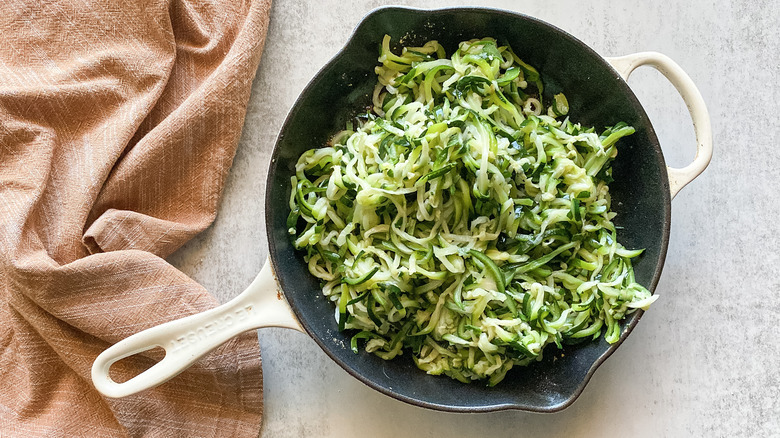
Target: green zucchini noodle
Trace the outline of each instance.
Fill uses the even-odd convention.
[[[486,379],[488,385],[496,385],[514,365],[523,366],[540,359],[546,346],[594,340],[603,335],[610,344],[620,339],[619,321],[638,308],[645,309],[657,298],[635,281],[631,260],[643,250],[628,250],[618,243],[610,205],[611,163],[617,152],[617,141],[635,130],[622,122],[599,133],[569,120],[566,96],[558,93],[546,107],[542,99],[543,84],[536,69],[520,60],[512,50],[490,38],[462,42],[449,59],[436,40],[419,47],[405,47],[399,56],[390,51],[390,36],[385,36],[376,72],[378,80],[373,96],[373,111],[359,117],[331,139],[327,146],[306,151],[298,160],[292,182],[288,227],[296,248],[305,252],[310,272],[321,280],[323,294],[334,303],[337,325],[352,334],[351,346],[387,359],[410,354],[418,367],[430,374],[444,374],[464,382]]]

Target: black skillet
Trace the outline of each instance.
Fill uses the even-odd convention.
[[[512,12],[480,8],[459,8],[428,10],[388,7],[375,10],[363,19],[343,49],[314,77],[295,103],[286,120],[275,145],[268,176],[265,211],[270,260],[249,288],[231,302],[206,312],[158,326],[129,337],[103,352],[93,364],[92,377],[97,390],[109,397],[121,397],[139,392],[172,378],[210,350],[245,330],[271,326],[295,328],[309,334],[334,361],[367,385],[397,399],[431,409],[471,412],[513,409],[543,412],[561,411],[575,400],[599,365],[619,347],[640,320],[642,310],[623,320],[620,340],[611,346],[604,341],[546,350],[545,359],[526,367],[512,369],[503,382],[491,388],[479,383],[463,384],[446,377],[425,375],[405,355],[388,362],[368,353],[354,354],[349,347],[350,334],[338,332],[333,306],[322,296],[317,280],[309,274],[301,253],[294,250],[286,228],[291,177],[300,153],[325,143],[332,134],[344,128],[346,122],[370,106],[379,44],[385,34],[406,45],[422,45],[426,40],[437,39],[451,54],[459,41],[490,36],[512,46],[518,56],[541,71],[547,102],[554,94],[565,91],[573,120],[600,129],[622,121],[636,127],[636,134],[622,140],[613,169],[614,182],[610,186],[616,225],[623,227],[620,238],[625,247],[646,249],[634,266],[637,280],[653,292],[661,274],[669,239],[671,198],[684,186],[704,170],[712,155],[712,145],[709,118],[704,102],[689,77],[667,56],[650,52],[605,59],[574,37],[540,20]],[[624,79],[639,65],[651,65],[667,77],[682,95],[691,113],[697,139],[697,154],[692,164],[682,169],[667,168],[651,122]],[[117,360],[159,346],[166,350],[166,357],[150,369],[122,384],[108,378],[108,368]],[[277,282],[286,300],[277,291]]]

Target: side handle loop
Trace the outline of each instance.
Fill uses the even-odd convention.
[[[624,80],[628,80],[629,75],[638,67],[645,65],[653,67],[669,80],[681,95],[689,111],[693,124],[697,145],[695,158],[690,164],[682,168],[667,167],[672,199],[685,186],[702,173],[711,160],[713,148],[712,133],[709,114],[705,103],[698,89],[690,78],[679,65],[667,56],[656,52],[641,52],[620,57],[605,58],[617,71]]]

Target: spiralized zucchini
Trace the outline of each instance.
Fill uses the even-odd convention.
[[[637,308],[646,308],[657,298],[635,281],[631,261],[643,250],[627,250],[617,242],[608,186],[617,141],[635,130],[621,123],[599,133],[568,120],[568,102],[563,94],[556,95],[546,108],[542,101],[543,84],[536,69],[522,61],[511,49],[490,38],[462,42],[450,59],[436,40],[419,47],[405,47],[399,56],[390,51],[390,37],[385,35],[376,72],[378,80],[373,96],[373,110],[334,136],[328,146],[309,150],[298,159],[292,185],[288,226],[296,248],[305,250],[310,272],[322,281],[322,291],[334,304],[339,329],[353,332],[351,347],[357,354],[359,345],[386,360],[409,353],[418,367],[430,374],[445,374],[462,382],[484,379],[495,386],[514,365],[525,365],[540,359],[546,346],[596,339],[603,334],[610,344],[620,339],[619,321]]]

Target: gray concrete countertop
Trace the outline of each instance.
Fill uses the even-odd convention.
[[[539,437],[780,436],[780,214],[780,195],[776,194],[780,171],[780,148],[776,139],[780,68],[780,17],[771,1],[688,0],[679,2],[506,0],[470,3],[518,11],[543,19],[573,34],[605,57],[650,50],[660,51],[677,61],[696,82],[710,109],[716,150],[710,167],[674,199],[671,238],[663,275],[656,291],[660,297],[621,348],[601,366],[578,400],[569,408],[557,414],[533,414],[513,411],[484,414],[454,414],[431,411],[407,405],[374,391],[348,375],[303,334],[282,329],[260,330],[265,386],[264,437],[529,436]],[[242,292],[261,268],[268,252],[263,219],[263,201],[269,158],[279,129],[294,100],[316,71],[340,49],[361,17],[382,1],[330,0],[311,1],[275,0],[265,50],[254,84],[243,134],[216,223],[170,258],[173,263],[225,301]],[[652,118],[669,165],[682,167],[694,157],[694,139],[690,119],[680,97],[662,76],[650,68],[637,70],[629,82]],[[400,2],[411,6],[433,8],[467,3],[421,0]]]

